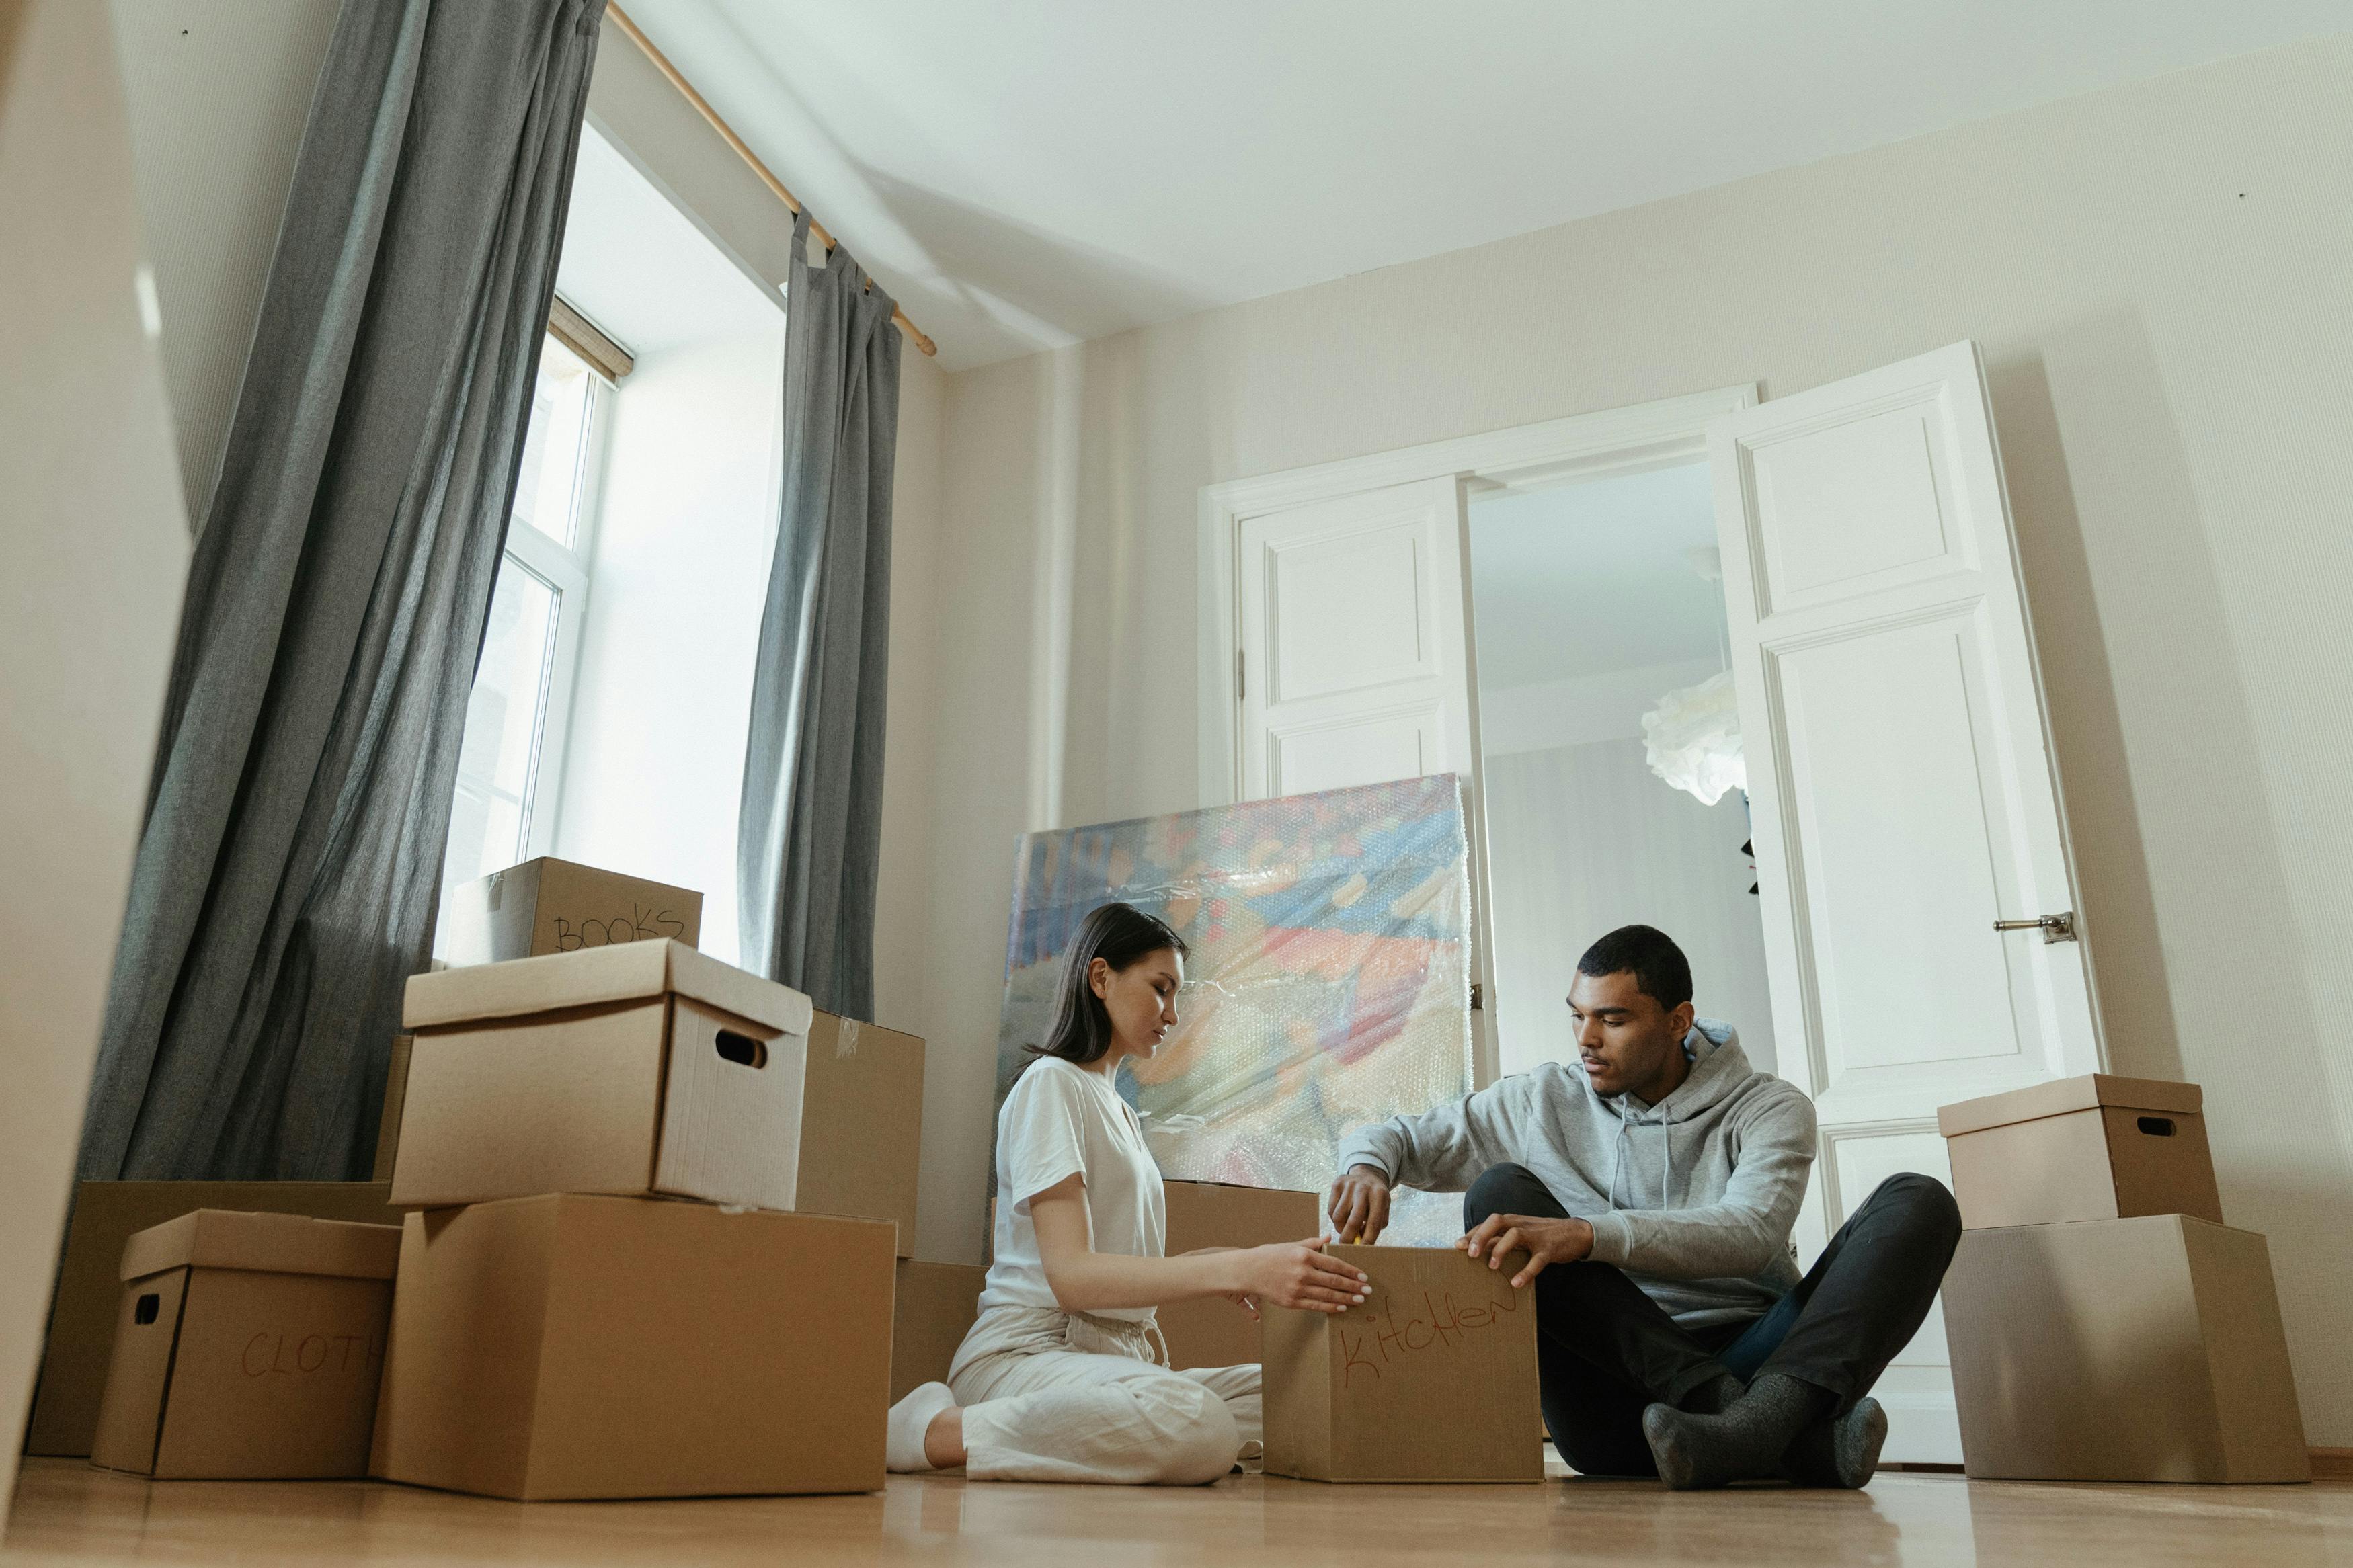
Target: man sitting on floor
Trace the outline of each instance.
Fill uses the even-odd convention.
[[[1442,1108],[1361,1128],[1343,1144],[1330,1209],[1340,1238],[1372,1242],[1387,1224],[1392,1186],[1466,1192],[1462,1248],[1494,1266],[1517,1250],[1528,1253],[1511,1282],[1536,1289],[1543,1415],[1566,1462],[1587,1475],[1657,1475],[1680,1490],[1777,1475],[1800,1485],[1861,1488],[1875,1469],[1887,1420],[1867,1391],[1923,1321],[1961,1235],[1957,1208],[1943,1184],[1910,1173],[1882,1182],[1799,1279],[1790,1239],[1817,1142],[1812,1103],[1791,1084],[1752,1069],[1729,1026],[1694,1018],[1689,963],[1672,939],[1647,926],[1628,926],[1601,938],[1581,957],[1568,1002],[1577,1024],[1577,1068],[1550,1061]]]

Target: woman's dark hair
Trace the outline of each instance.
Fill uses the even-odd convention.
[[[1153,952],[1171,949],[1181,957],[1188,952],[1187,944],[1166,923],[1124,902],[1113,901],[1092,910],[1082,921],[1064,952],[1052,1019],[1044,1045],[1027,1047],[1031,1054],[1057,1057],[1081,1066],[1101,1060],[1113,1043],[1114,1030],[1102,1000],[1095,995],[1089,979],[1093,960],[1101,957],[1113,972],[1123,971]]]

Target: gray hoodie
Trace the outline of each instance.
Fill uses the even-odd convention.
[[[1684,1040],[1694,1067],[1683,1083],[1654,1106],[1633,1096],[1604,1097],[1592,1090],[1582,1069],[1553,1061],[1501,1080],[1454,1103],[1361,1128],[1341,1143],[1339,1169],[1368,1164],[1398,1184],[1443,1192],[1462,1191],[1493,1165],[1514,1162],[1526,1166],[1572,1215],[1593,1226],[1592,1258],[1619,1266],[1665,1310],[1688,1328],[1757,1317],[1799,1281],[1789,1240],[1815,1152],[1815,1121],[1812,1104],[1794,1085],[1752,1069],[1731,1026],[1703,1018]]]

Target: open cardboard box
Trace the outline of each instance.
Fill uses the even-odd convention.
[[[1453,1249],[1333,1245],[1330,1254],[1371,1276],[1370,1300],[1338,1315],[1268,1307],[1264,1322],[1265,1469],[1270,1473],[1332,1482],[1541,1481],[1543,1444],[1529,1414],[1538,1407],[1535,1289],[1514,1290],[1509,1280],[1525,1255],[1513,1255],[1498,1269]]]
[[[403,1016],[414,1037],[391,1190],[395,1204],[429,1207],[555,1192],[621,1194],[657,1194],[784,1210],[796,1206],[807,1040],[813,1011],[806,995],[727,965],[676,942],[656,941],[411,976]]]
[[[400,1231],[392,1226],[351,1224],[285,1215],[200,1210],[136,1234],[124,1247],[119,1270],[122,1282],[111,1361],[91,1457],[94,1465],[163,1479],[310,1479],[361,1476],[366,1469]]]
[[[554,1194],[407,1215],[370,1472],[385,1479],[521,1500],[866,1491],[881,1487],[892,1352],[893,1247],[889,1224],[645,1199]]]

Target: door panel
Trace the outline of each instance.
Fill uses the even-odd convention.
[[[1369,715],[1292,730],[1270,730],[1268,750],[1268,796],[1282,796],[1351,786],[1365,782],[1419,776],[1441,770],[1431,764],[1442,750],[1438,734],[1440,716],[1435,709],[1427,707],[1400,712]]]
[[[1474,773],[1461,556],[1459,485],[1451,478],[1387,487],[1249,518],[1241,524],[1238,608],[1242,669],[1240,798],[1263,798],[1442,772]]]
[[[2099,1068],[2102,1057],[2084,945],[2044,942],[2041,931],[1996,932],[1995,921],[2073,913],[2077,906],[2006,497],[1975,344],[1966,343],[1732,415],[1711,427],[1711,454],[1777,1035],[1786,1072],[1815,1098],[1822,1143],[1799,1245],[1808,1259],[1883,1176],[1906,1169],[1946,1176],[1934,1116],[1938,1105]],[[1948,1460],[1960,1458],[1936,1317],[1892,1373],[1890,1459]]]
[[[1822,1047],[1815,1075],[1825,1095],[1884,1088],[1882,1070],[1989,1057],[2019,1059],[2002,943],[1985,939],[2002,905],[1992,845],[2009,837],[1981,815],[1991,802],[1975,742],[1983,718],[1973,613],[1770,655],[1793,808],[1784,830],[1818,940],[1799,983]],[[1940,890],[1933,900],[1905,897],[1912,889]],[[1911,1026],[1891,1030],[1889,1018],[1912,1018]]]
[[[1931,1123],[1926,1130],[1900,1125],[1884,1128],[1849,1129],[1829,1140],[1821,1162],[1822,1181],[1835,1205],[1847,1213],[1859,1206],[1885,1178],[1908,1171],[1930,1175],[1949,1185],[1950,1173],[1944,1141]],[[1948,1364],[1940,1300],[1931,1310],[1921,1329],[1894,1359],[1893,1365],[1943,1368]]]
[[[1475,996],[1493,994],[1474,696],[1473,655],[1466,597],[1467,512],[1462,479],[1450,475],[1361,491],[1247,517],[1239,528],[1236,626],[1242,680],[1239,713],[1237,799],[1262,799],[1442,773],[1464,777],[1474,894],[1472,968]],[[1495,1075],[1493,1008],[1473,1002],[1474,1076],[1482,1086]]]
[[[1934,396],[1810,428],[1800,426],[1746,451],[1758,514],[1753,535],[1764,567],[1762,600],[1767,613],[1778,613],[1913,581],[1955,566],[1968,570],[1966,535],[1957,541],[1949,525],[1952,463]]]
[[[1276,658],[1268,666],[1271,700],[1280,703],[1358,691],[1440,673],[1428,646],[1427,567],[1422,559],[1423,507],[1409,507],[1392,521],[1286,544],[1271,539],[1264,548],[1264,566]]]

